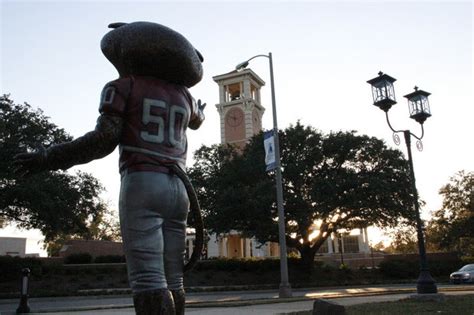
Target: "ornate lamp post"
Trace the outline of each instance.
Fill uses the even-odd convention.
[[[374,104],[385,112],[388,125],[393,132],[394,142],[399,146],[400,140],[398,133],[403,133],[408,155],[408,159],[410,168],[410,178],[414,199],[414,207],[416,218],[417,233],[420,261],[420,273],[417,282],[417,294],[424,294],[437,293],[437,286],[429,271],[426,257],[426,253],[423,230],[423,225],[420,216],[418,193],[416,188],[411,147],[411,137],[417,139],[416,145],[418,150],[422,151],[422,144],[421,140],[424,135],[424,131],[423,124],[426,119],[431,116],[428,99],[429,93],[415,87],[415,91],[404,96],[408,101],[410,118],[414,119],[421,125],[421,136],[416,135],[407,130],[397,130],[392,127],[389,119],[388,112],[392,105],[396,104],[393,82],[397,80],[379,71],[379,76],[367,81],[372,87],[372,92]]]
[[[278,132],[276,107],[273,70],[272,52],[271,51],[268,55],[262,54],[254,56],[236,66],[236,70],[240,70],[246,68],[251,60],[258,57],[265,57],[269,59],[271,90],[272,103],[273,123],[273,130],[275,145],[276,182],[277,204],[279,221],[278,219],[279,233],[280,259],[281,282],[279,289],[279,298],[291,297],[292,295],[291,287],[288,280],[287,252],[286,243],[285,220],[283,205],[282,178],[280,156],[280,150]]]

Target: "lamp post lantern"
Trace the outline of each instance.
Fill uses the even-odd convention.
[[[428,97],[431,93],[421,90],[419,90],[417,86],[414,86],[415,91],[411,93],[403,96],[408,99],[410,118],[415,119],[418,123],[423,124],[426,119],[431,116],[429,104]]]
[[[390,109],[392,105],[396,104],[394,89],[393,84],[396,80],[396,79],[382,72],[379,72],[377,77],[366,82],[372,85],[372,94],[374,103],[373,104],[386,112]]]
[[[372,86],[372,92],[374,104],[383,110],[386,115],[386,120],[388,125],[394,134],[394,139],[397,146],[400,142],[398,133],[403,133],[404,138],[407,149],[411,187],[413,194],[417,233],[420,261],[420,273],[417,282],[417,294],[430,294],[438,292],[436,284],[430,274],[427,262],[425,244],[423,230],[423,224],[421,220],[420,213],[418,195],[416,187],[413,163],[411,147],[411,137],[417,138],[417,147],[421,152],[422,146],[421,140],[424,135],[424,129],[423,124],[426,119],[431,116],[428,100],[429,93],[415,87],[415,91],[404,96],[408,99],[410,117],[418,122],[421,127],[421,136],[417,136],[409,130],[397,130],[392,127],[389,119],[388,112],[392,105],[396,104],[393,82],[397,80],[379,71],[379,76],[366,82]]]
[[[280,256],[280,260],[281,282],[279,288],[279,297],[281,298],[292,297],[292,292],[288,277],[287,252],[286,242],[285,221],[283,202],[282,177],[281,171],[280,152],[276,107],[274,82],[272,53],[271,52],[267,55],[261,54],[252,57],[245,61],[240,63],[236,66],[236,70],[241,70],[248,66],[249,62],[253,59],[259,57],[264,57],[268,58],[269,62],[270,77],[273,120],[273,128],[275,152],[275,161],[276,169],[275,173],[277,201],[279,234]]]

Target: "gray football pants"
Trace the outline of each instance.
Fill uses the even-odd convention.
[[[131,288],[134,293],[165,288],[176,290],[183,288],[183,263],[185,251],[186,222],[189,205],[189,199],[183,183],[177,176],[156,172],[134,172],[122,175],[119,205],[120,220],[124,251],[126,255],[128,275]]]

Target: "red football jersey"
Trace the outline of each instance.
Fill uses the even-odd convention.
[[[186,87],[150,77],[140,77],[130,76],[107,83],[102,92],[100,110],[100,114],[117,115],[123,117],[124,123],[119,145],[120,150],[119,171],[153,170],[160,171],[162,163],[175,163],[185,170],[187,150],[187,144],[186,131],[187,127],[197,129],[205,118],[203,114],[190,94]]]

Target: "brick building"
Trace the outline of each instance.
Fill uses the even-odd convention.
[[[59,253],[59,257],[65,257],[73,254],[88,253],[94,258],[98,256],[115,255],[123,256],[124,254],[121,242],[106,241],[94,240],[71,240],[66,242],[61,249]]]

